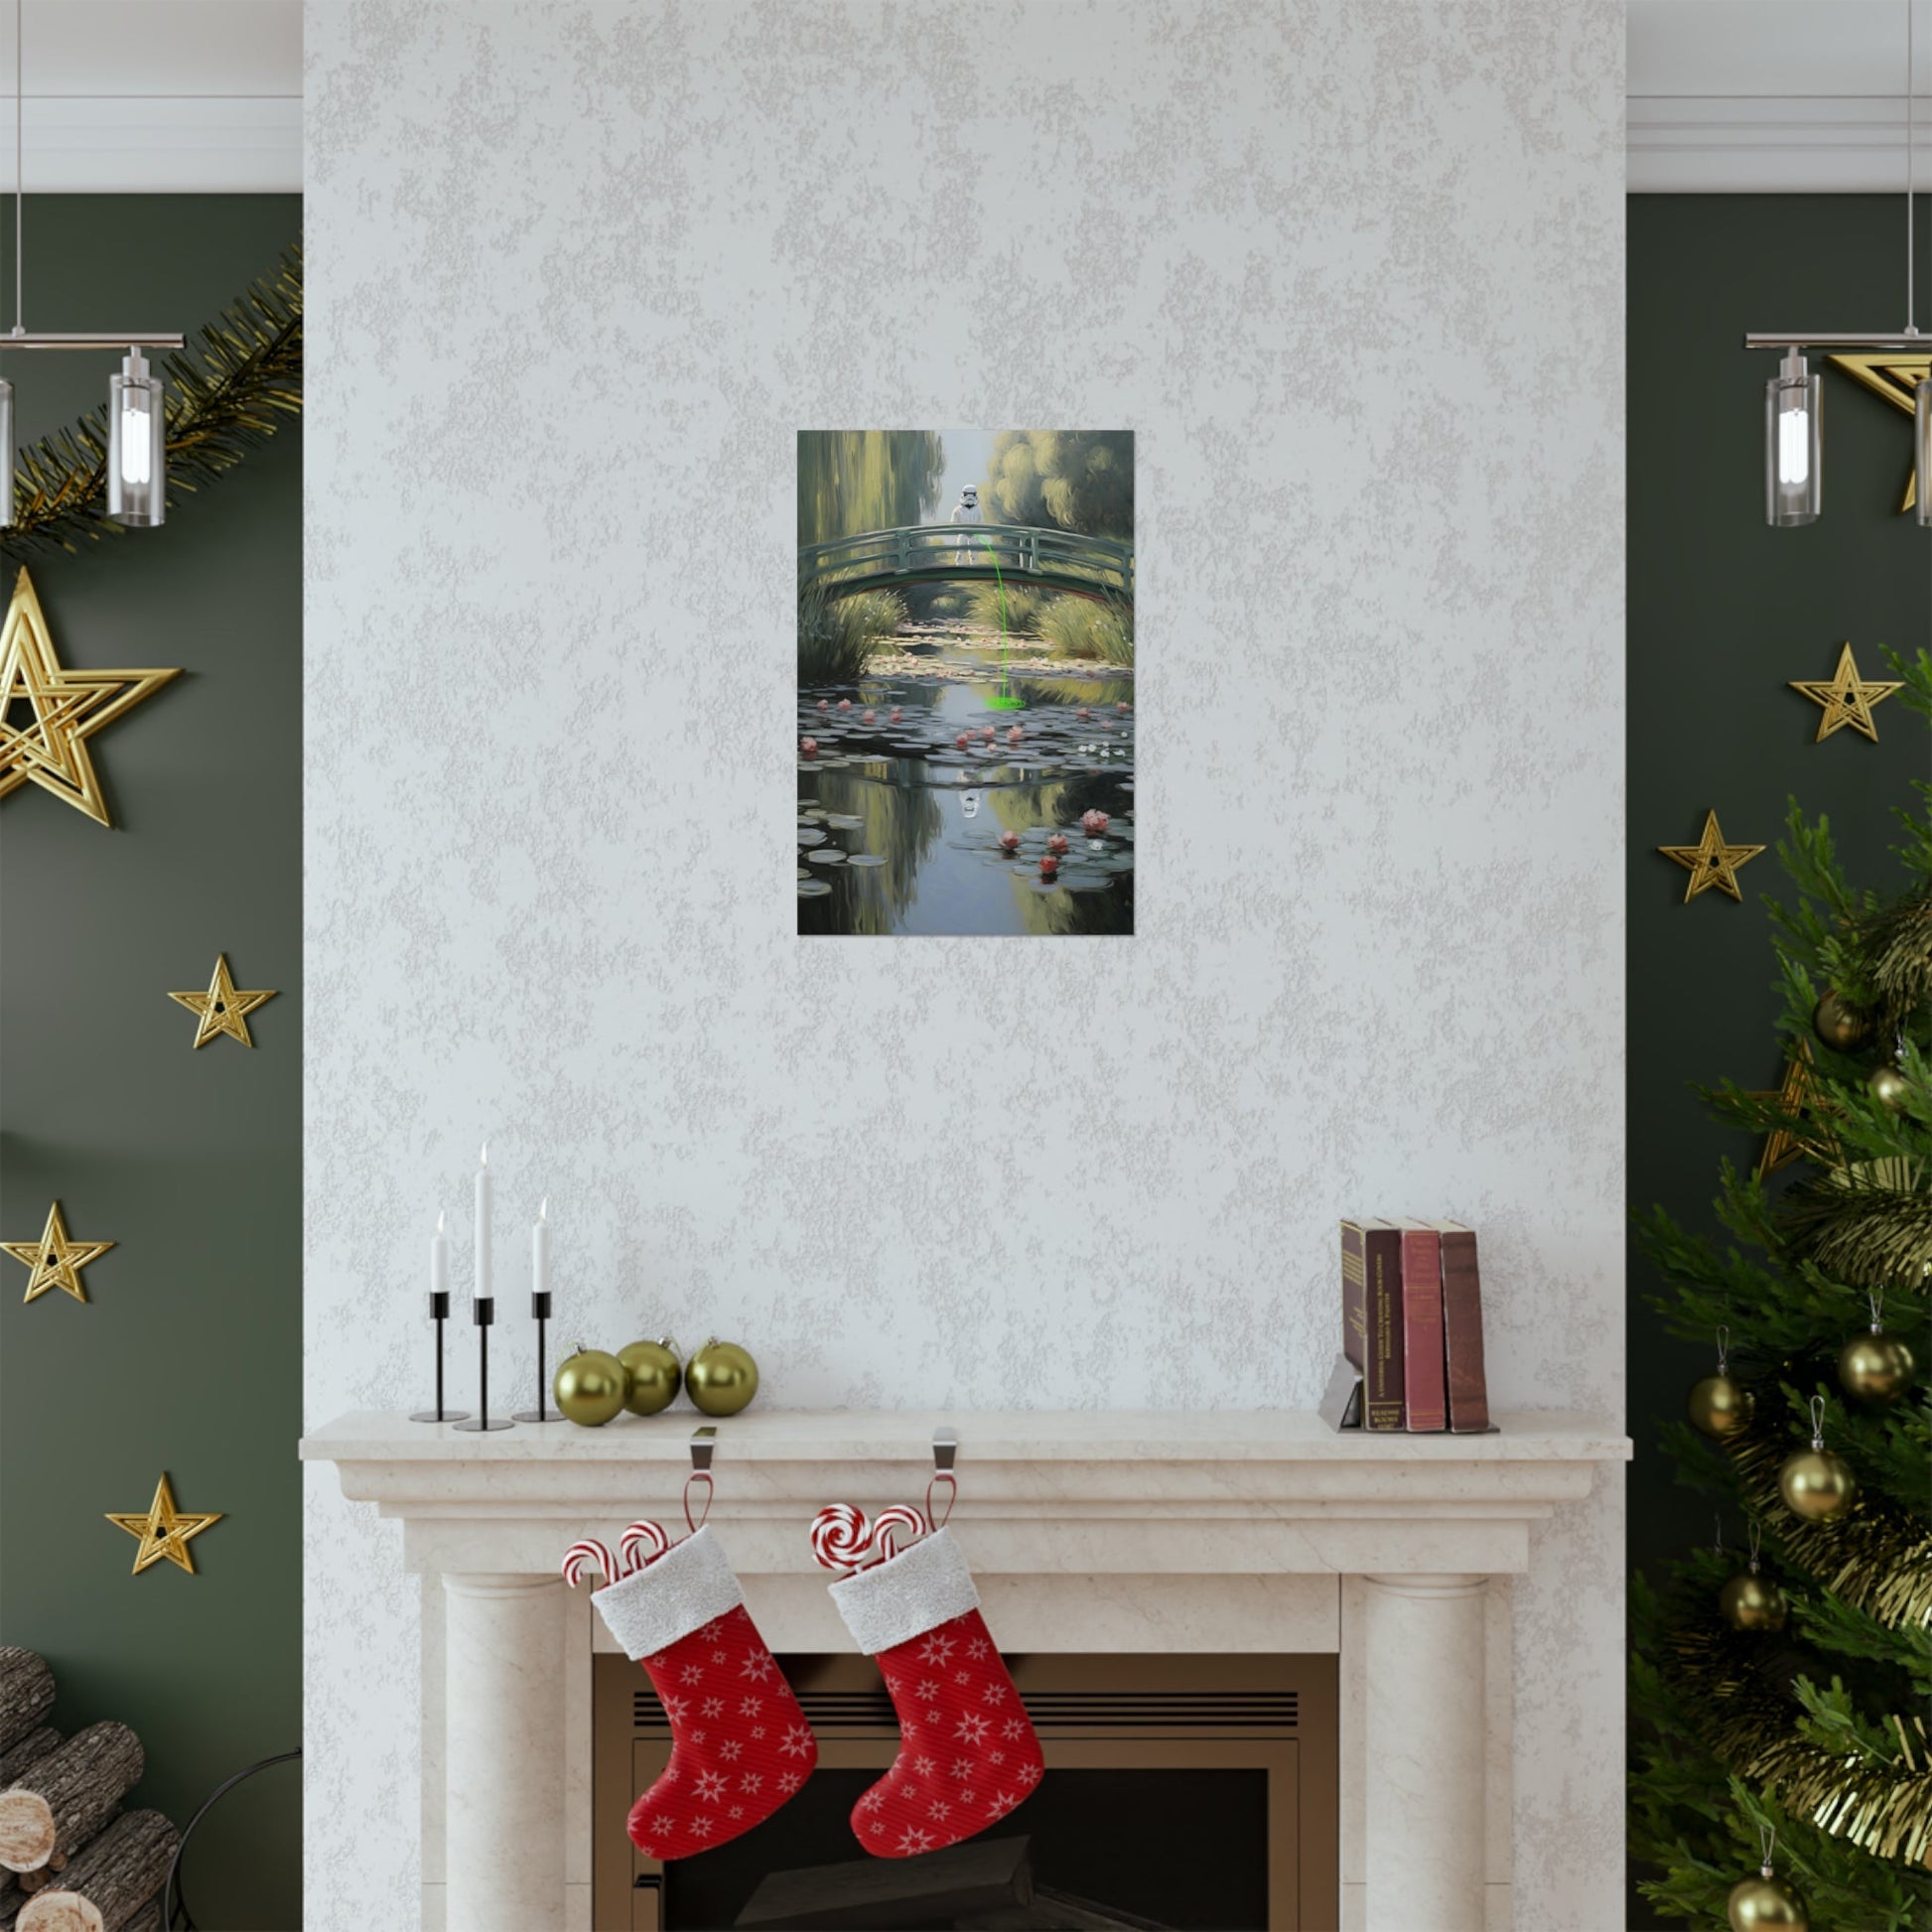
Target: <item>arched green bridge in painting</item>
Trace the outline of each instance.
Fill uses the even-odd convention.
[[[1134,553],[1132,544],[1055,529],[977,523],[920,524],[870,532],[801,547],[798,556],[800,597],[816,592],[831,599],[909,584],[982,581],[1033,585],[1105,603],[1134,603]]]

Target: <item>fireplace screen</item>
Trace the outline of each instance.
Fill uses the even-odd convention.
[[[862,1853],[846,1822],[861,1794],[893,1762],[898,1730],[875,1666],[862,1657],[787,1657],[780,1659],[820,1741],[819,1767],[802,1791],[760,1827],[714,1852],[664,1864],[635,1853],[622,1829],[631,1802],[668,1761],[670,1734],[643,1673],[619,1655],[595,1658],[594,1897],[598,1932],[778,1932],[778,1928],[1173,1928],[1173,1932],[1331,1928],[1337,1920],[1336,1674],[1333,1657],[1161,1655],[1022,1656],[1008,1661],[1042,1741],[1047,1776],[1022,1806],[976,1840],[910,1860],[879,1861]]]

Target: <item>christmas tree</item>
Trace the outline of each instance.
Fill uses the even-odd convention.
[[[1788,1073],[1775,1095],[1726,1086],[1708,1096],[1721,1117],[1763,1138],[1754,1169],[1725,1164],[1717,1209],[1735,1246],[1691,1236],[1659,1208],[1637,1218],[1637,1240],[1666,1287],[1653,1302],[1672,1333],[1724,1354],[1661,1441],[1683,1483],[1709,1494],[1729,1546],[1688,1553],[1660,1587],[1632,1584],[1630,1856],[1659,1872],[1640,1886],[1661,1912],[1700,1923],[1912,1931],[1932,1924],[1932,1410],[1927,1407],[1928,1288],[1932,1286],[1932,785],[1920,785],[1897,849],[1911,883],[1896,900],[1849,886],[1824,819],[1810,824],[1794,803],[1778,853],[1798,897],[1772,910]],[[1932,717],[1932,656],[1894,662],[1906,704]],[[1766,1835],[1775,1832],[1774,1881],[1758,1876]]]

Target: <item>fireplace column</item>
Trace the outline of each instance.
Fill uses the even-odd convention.
[[[1478,1576],[1371,1576],[1364,1590],[1365,1759],[1368,1770],[1365,1908],[1366,1932],[1480,1932],[1485,1922],[1485,1784],[1484,1579]]]
[[[445,1741],[447,1925],[456,1932],[557,1932],[564,1922],[564,1626],[560,1604],[562,1585],[556,1576],[444,1574],[446,1632]]]

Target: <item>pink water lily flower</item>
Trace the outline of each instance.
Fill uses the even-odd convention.
[[[1067,852],[1069,843],[1064,835],[1055,833],[1049,837],[1047,843],[1049,853],[1056,856],[1063,855]]]
[[[876,723],[876,715],[875,711],[871,709],[867,709],[863,714],[862,722],[868,725],[872,725]]]
[[[962,751],[968,749],[970,742],[969,735],[962,731],[955,739],[955,746]]]
[[[1125,701],[1118,701],[1115,708],[1118,713],[1126,713],[1129,709],[1129,704]]]
[[[852,707],[850,699],[841,699],[837,708],[841,711],[849,711]]]
[[[896,707],[891,712],[889,722],[896,724],[901,722],[902,718],[901,708]]]
[[[989,742],[993,741],[996,735],[994,727],[989,726],[981,728],[980,735],[982,739]]]
[[[1039,860],[1039,870],[1043,879],[1052,879],[1056,877],[1059,862],[1056,856],[1049,854]]]
[[[1097,809],[1091,809],[1083,814],[1081,821],[1082,828],[1090,838],[1098,838],[1105,833],[1110,822],[1108,813]]]
[[[1083,720],[1090,718],[1091,714],[1089,707],[1082,706],[1077,709],[1076,713],[1076,717]]]
[[[817,741],[810,737],[803,737],[800,742],[800,749],[803,756],[807,758],[812,758],[816,756],[818,749]]]
[[[820,712],[824,713],[829,711],[829,702],[821,698],[817,703],[816,709]]]
[[[1023,728],[1016,725],[1009,729],[1008,736],[1010,743],[1017,744],[1023,737]]]
[[[1019,834],[1010,830],[1002,833],[999,841],[1001,848],[1006,852],[1010,854],[1018,850],[1020,842]]]

